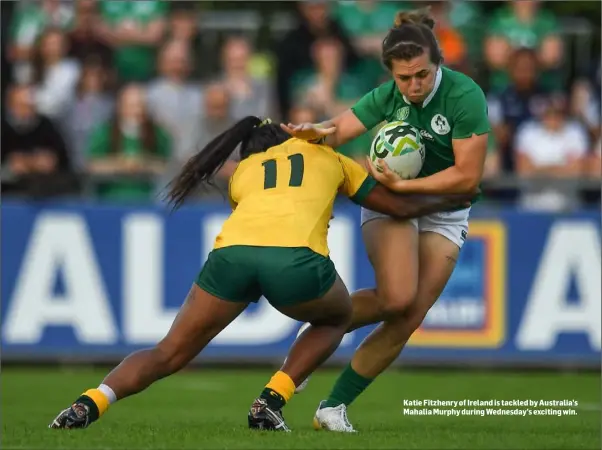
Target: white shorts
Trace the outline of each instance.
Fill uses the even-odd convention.
[[[411,223],[416,227],[419,233],[426,232],[434,232],[443,236],[455,244],[461,249],[467,237],[468,229],[468,219],[471,207],[464,209],[455,211],[434,213],[420,218],[410,219]],[[361,208],[361,226],[372,220],[382,218],[389,218],[387,215],[367,209]]]

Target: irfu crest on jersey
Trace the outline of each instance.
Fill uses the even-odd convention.
[[[451,130],[449,124],[447,120],[444,116],[440,114],[436,114],[431,121],[431,127],[434,132],[440,135],[444,135],[448,134]]]

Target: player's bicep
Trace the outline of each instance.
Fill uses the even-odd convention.
[[[453,115],[453,122],[452,139],[464,139],[469,138],[474,135],[488,134],[491,130],[488,114],[488,107],[486,98],[481,89],[474,89],[467,93],[461,98],[457,100]]]
[[[478,135],[474,133],[471,137],[463,139],[453,139],[452,144],[455,161],[455,166],[464,176],[468,180],[476,187],[481,180],[484,168],[489,138],[488,134]]]

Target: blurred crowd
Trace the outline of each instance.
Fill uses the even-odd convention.
[[[539,1],[500,1],[492,8],[473,1],[411,2],[343,1],[337,2],[307,1],[289,5],[295,19],[290,28],[261,47],[245,32],[226,33],[208,50],[202,25],[203,6],[201,2],[23,0],[11,6],[7,17],[3,8],[4,47],[2,139],[2,190],[5,194],[40,197],[77,195],[109,201],[150,201],[190,155],[237,120],[250,114],[295,122],[318,121],[340,113],[388,77],[379,60],[381,43],[398,10],[429,6],[437,22],[435,31],[443,51],[446,65],[474,77],[487,93],[492,132],[485,172],[486,179],[507,176],[587,179],[601,177],[600,108],[600,53],[584,71],[567,70],[571,56],[563,34],[562,19]],[[529,208],[565,209],[576,201],[552,185],[519,195],[520,201]],[[372,136],[368,134],[342,147],[341,151],[357,159],[368,152]],[[217,186],[223,188],[237,163],[233,159],[220,170]],[[216,195],[213,190],[201,191],[200,198]],[[595,29],[595,39],[599,48],[600,30]]]

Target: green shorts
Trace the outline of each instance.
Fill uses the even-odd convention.
[[[280,247],[231,246],[213,250],[210,254],[197,279],[196,283],[200,288],[217,297],[228,301],[249,303],[258,301],[262,295],[274,306],[288,306],[322,297],[333,285],[337,276],[336,270],[330,258],[321,255],[306,247],[287,248]]]

